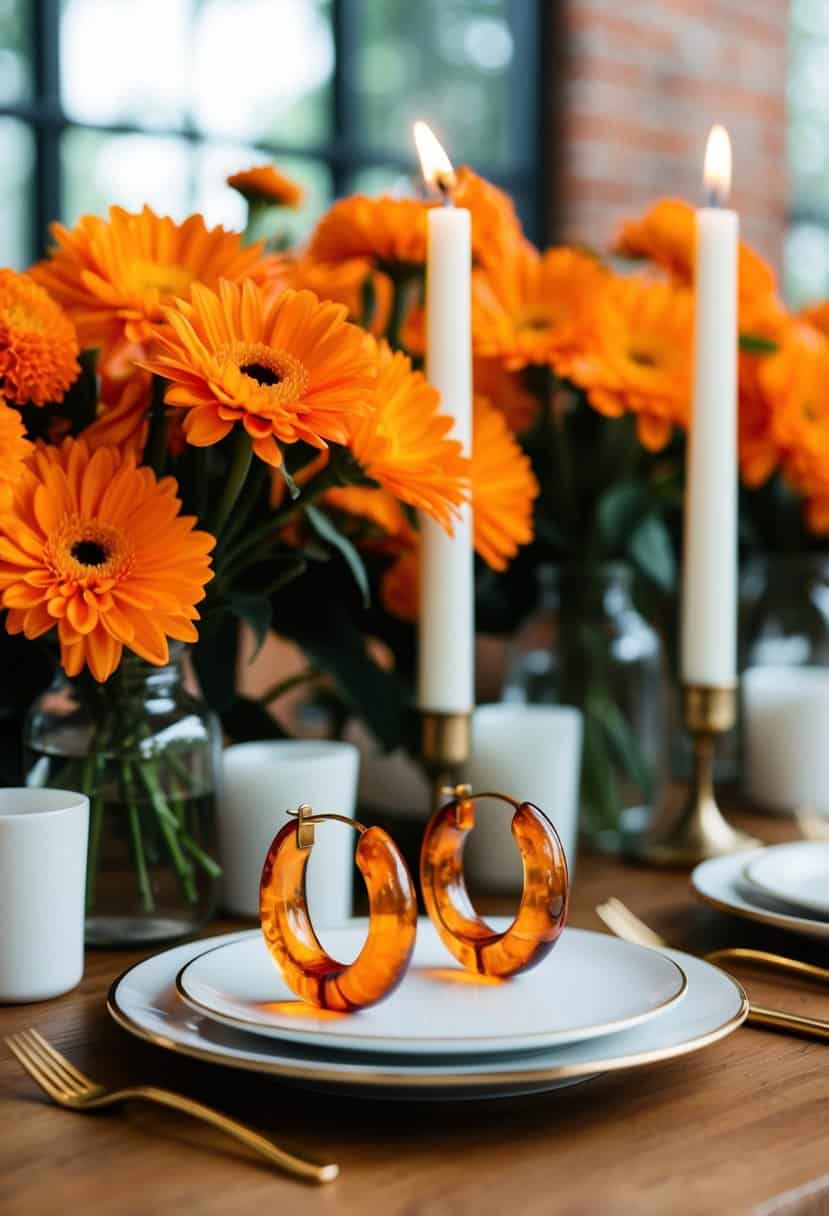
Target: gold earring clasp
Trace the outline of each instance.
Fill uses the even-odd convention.
[[[287,810],[286,815],[297,819],[296,834],[296,844],[298,849],[309,850],[313,847],[315,840],[315,824],[327,821],[336,821],[355,828],[361,836],[367,830],[365,826],[356,820],[334,813],[315,813],[309,803],[303,803],[295,810]]]

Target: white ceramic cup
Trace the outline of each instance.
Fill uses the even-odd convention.
[[[21,1003],[53,998],[75,987],[82,979],[84,959],[84,908],[89,812],[89,800],[84,794],[56,789],[0,788],[0,1002]]]
[[[577,841],[582,735],[582,713],[574,707],[499,703],[479,707],[473,715],[470,779],[474,791],[502,792],[537,805],[551,820],[561,838],[572,879]],[[523,874],[520,855],[510,831],[512,813],[506,804],[482,800],[476,804],[476,825],[465,846],[465,870],[470,883],[496,891],[513,892],[522,888]]]
[[[745,785],[752,802],[765,809],[791,813],[803,806],[829,817],[829,669],[809,666],[791,667],[756,666],[747,670],[742,678],[743,725],[745,748]]]
[[[225,750],[219,801],[220,860],[223,868],[223,904],[231,913],[258,917],[259,882],[265,857],[272,840],[287,820],[285,812],[306,801],[318,812],[334,812],[352,818],[355,811],[359,758],[358,749],[350,743],[312,740],[250,742],[231,746]],[[354,833],[342,824],[330,823],[318,826],[306,873],[309,910],[316,927],[341,925],[352,916]]]

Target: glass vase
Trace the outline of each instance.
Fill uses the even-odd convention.
[[[90,945],[127,946],[177,939],[197,931],[214,912],[217,886],[215,791],[221,740],[218,723],[205,704],[185,690],[182,670],[183,646],[172,652],[170,665],[156,668],[126,652],[119,667],[105,684],[97,684],[88,673],[70,679],[60,672],[31,708],[24,730],[24,756],[27,785],[79,789],[90,797],[90,827],[86,896],[86,940]]]
[[[769,556],[758,576],[762,583],[762,590],[752,606],[746,629],[747,641],[743,657],[745,669],[755,666],[829,666],[829,557],[814,553]]]
[[[548,569],[542,575],[541,606],[519,632],[513,645],[503,699],[528,703],[565,703],[581,708],[585,718],[580,799],[580,828],[583,836],[599,847],[617,849],[626,831],[640,831],[645,817],[641,808],[653,808],[662,791],[667,771],[667,693],[661,639],[637,609],[633,599],[633,572],[624,564],[611,563],[592,566],[567,566],[554,578]]]

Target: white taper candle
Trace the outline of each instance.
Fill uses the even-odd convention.
[[[685,685],[731,686],[736,680],[737,570],[737,321],[738,213],[715,205],[696,211],[694,368],[692,413],[688,441],[686,483],[682,606],[681,669]],[[730,180],[730,143],[723,127],[712,129],[706,153],[706,186],[715,202],[727,196]]]
[[[418,675],[418,706],[423,710],[440,713],[469,712],[474,705],[474,563],[471,508],[462,508],[451,537],[434,521],[421,513],[420,612]],[[467,454],[471,451],[472,431],[471,322],[471,228],[469,211],[449,205],[432,209],[428,215],[428,243],[426,285],[427,378],[441,394],[441,411],[453,418],[453,433]],[[427,181],[451,180],[451,166],[445,158],[430,168],[424,156],[423,132],[415,132]]]

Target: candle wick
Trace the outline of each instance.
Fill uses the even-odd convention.
[[[440,194],[443,207],[451,207],[453,204],[453,194],[455,181],[454,174],[446,174],[440,173],[435,176],[434,182]]]
[[[711,187],[706,191],[705,204],[708,208],[719,209],[721,205],[719,193],[715,187]]]

